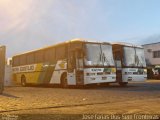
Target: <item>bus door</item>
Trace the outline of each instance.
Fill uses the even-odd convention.
[[[75,56],[75,52],[72,50],[73,51],[69,51],[68,56],[68,61],[67,66],[68,70],[67,77],[68,81],[70,81],[72,85],[76,85],[76,80],[75,82],[76,76],[75,77],[76,72],[75,74],[76,61]]]
[[[118,83],[122,82],[122,65],[121,56],[120,52],[115,52],[115,57],[116,71],[116,80]]]
[[[84,83],[84,78],[83,65],[83,50],[81,49],[77,49],[75,52],[75,57],[76,61],[75,59],[76,63],[75,61],[76,65],[76,70],[75,68],[76,72],[76,84],[79,85],[83,85]]]
[[[76,50],[71,51],[68,58],[68,79],[72,80],[70,81],[75,81],[75,83],[73,84],[78,85],[83,85],[83,54],[81,50],[80,49],[76,49]]]

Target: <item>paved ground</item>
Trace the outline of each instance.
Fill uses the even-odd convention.
[[[67,89],[57,88],[35,87],[6,87],[4,91],[3,95],[0,95],[0,114],[3,114],[3,117],[0,117],[0,119],[4,117],[5,114],[14,114],[24,116],[22,117],[33,119],[37,115],[43,114],[44,115],[39,117],[40,119],[45,118],[54,118],[59,118],[59,114],[66,118],[70,113],[69,119],[71,119],[75,114],[78,119],[82,119],[84,117],[83,114],[89,114],[93,115],[98,114],[150,114],[160,114],[160,81],[151,80],[144,83],[131,83],[126,87],[119,87],[118,85],[114,84],[108,87],[102,87],[82,89]],[[92,118],[94,116],[87,116],[88,118]],[[67,114],[66,116],[63,114]],[[76,115],[79,114],[79,118],[78,115]]]

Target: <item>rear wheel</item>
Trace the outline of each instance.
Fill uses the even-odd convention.
[[[119,85],[123,87],[127,86],[128,82],[119,82]]]
[[[26,85],[26,77],[23,75],[22,75],[21,80],[21,84],[24,88]]]
[[[68,87],[67,78],[67,74],[63,74],[61,80],[61,84],[63,88],[67,88]]]

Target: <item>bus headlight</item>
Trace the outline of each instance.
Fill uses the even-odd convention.
[[[116,68],[112,68],[111,71],[112,74],[116,74]]]

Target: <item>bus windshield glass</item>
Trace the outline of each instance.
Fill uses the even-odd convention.
[[[140,48],[128,47],[124,47],[124,64],[125,66],[138,67],[146,67],[145,57],[144,56],[144,49]]]
[[[114,66],[113,54],[112,53],[112,46],[107,44],[88,44],[90,43],[86,44],[86,53],[85,64],[88,66]]]

